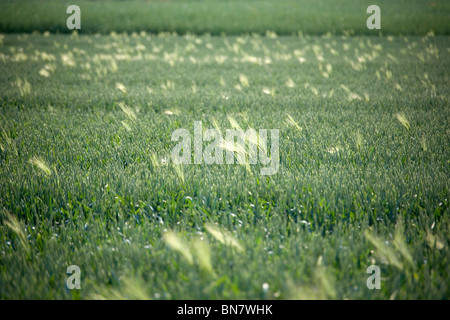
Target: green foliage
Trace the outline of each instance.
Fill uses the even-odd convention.
[[[123,35],[19,35],[3,35],[0,53],[0,298],[84,299],[95,298],[210,299],[271,298],[366,299],[449,298],[449,126],[449,39],[445,37],[353,37],[345,36],[303,37],[243,36],[239,37]],[[280,170],[275,176],[260,176],[261,165],[173,165],[170,160],[172,131],[181,127],[193,132],[193,122],[202,120],[204,128],[280,129]],[[67,266],[74,264],[81,268],[81,291],[68,291],[65,286]],[[366,289],[366,268],[373,264],[381,266],[382,290]]]

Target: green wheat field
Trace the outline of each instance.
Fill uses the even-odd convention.
[[[74,1],[81,9],[81,31],[67,30],[66,1],[0,1],[0,299],[450,299],[450,221],[449,217],[450,159],[450,3],[446,1],[380,1],[382,30],[369,30],[366,26],[368,1],[339,0],[223,1]],[[261,176],[262,164],[250,165],[175,165],[171,159],[173,131],[183,128],[193,134],[194,121],[202,121],[203,129],[280,129],[280,167],[275,175]],[[77,264],[81,271],[81,289],[69,290],[66,284],[68,266]],[[369,290],[366,284],[369,265],[380,266],[381,289]]]

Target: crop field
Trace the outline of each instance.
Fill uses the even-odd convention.
[[[446,1],[410,1],[411,16],[402,11],[404,1],[380,1],[380,7],[388,7],[382,31],[367,30],[365,1],[339,0],[328,8],[326,1],[244,1],[116,1],[106,2],[103,19],[95,1],[80,1],[83,28],[78,32],[65,30],[65,4],[53,0],[36,8],[37,1],[0,1],[0,299],[450,299],[450,221],[449,217],[450,159],[450,42],[450,8]],[[273,174],[261,175],[267,164],[196,163],[194,140],[188,165],[173,162],[174,131],[185,128],[194,138],[197,123],[201,122],[202,150],[206,149],[205,132],[212,128],[225,135],[227,129],[279,130],[279,162]],[[370,290],[366,284],[369,265],[380,266],[381,290]],[[81,269],[81,290],[69,290],[67,268],[73,264]],[[223,159],[230,152],[250,158],[252,140],[243,152],[222,142],[216,150]],[[140,5],[161,10],[152,20],[139,17]],[[273,145],[267,151],[258,138],[254,149],[274,153]],[[285,7],[293,7],[290,20],[283,24]],[[190,20],[176,13],[184,8],[191,14]],[[233,19],[234,11],[239,18],[253,12],[254,19]],[[113,19],[129,13],[130,19]],[[333,11],[338,13],[331,20],[326,18]],[[311,20],[296,20],[304,14]],[[404,22],[413,21],[409,30]]]

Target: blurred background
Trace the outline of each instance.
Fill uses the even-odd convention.
[[[201,34],[208,33],[213,35],[226,34],[231,35],[253,33],[264,34],[269,30],[281,35],[289,35],[301,33],[314,35],[327,33],[336,34],[347,32],[357,34],[374,34],[373,30],[366,29],[366,20],[369,16],[366,12],[368,6],[374,4],[381,8],[382,22],[382,34],[396,34],[423,35],[432,30],[437,35],[450,34],[450,1],[441,0],[379,0],[375,2],[371,0],[279,0],[275,1],[263,0],[141,0],[119,1],[68,1],[48,0],[42,1],[20,0],[18,1],[0,1],[0,32],[22,32],[45,31],[65,33],[72,32],[65,27],[68,16],[65,9],[70,5],[77,5],[81,8],[82,33],[138,32],[143,31],[154,33],[167,32],[182,34],[189,33]]]

